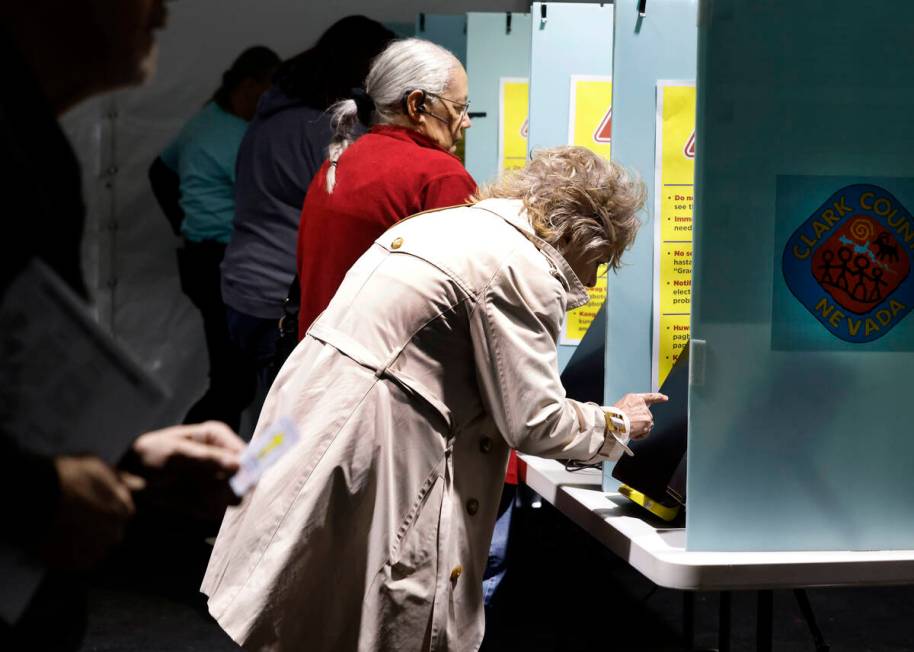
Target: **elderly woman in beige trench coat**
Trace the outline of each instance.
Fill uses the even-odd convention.
[[[393,226],[352,267],[335,297],[282,368],[266,400],[254,440],[283,416],[294,421],[302,439],[264,476],[239,507],[227,511],[203,584],[211,613],[231,637],[247,649],[313,652],[361,650],[477,650],[483,637],[482,576],[510,448],[545,457],[594,461],[618,459],[630,438],[646,435],[652,424],[648,405],[664,396],[631,393],[609,408],[566,399],[557,368],[557,341],[564,312],[587,302],[585,286],[594,284],[599,263],[618,267],[621,255],[634,239],[644,186],[622,168],[581,148],[565,147],[541,151],[527,167],[482,190],[472,204],[417,215]]]

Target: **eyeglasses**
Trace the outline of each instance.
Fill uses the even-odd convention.
[[[426,95],[431,96],[455,106],[459,111],[458,124],[462,123],[469,111],[470,102],[462,103],[456,101],[434,93],[426,92]]]

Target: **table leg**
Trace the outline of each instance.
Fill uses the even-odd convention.
[[[772,652],[772,627],[773,595],[772,591],[768,590],[757,591],[757,652]]]
[[[718,648],[719,652],[730,652],[731,632],[731,593],[727,591],[722,591],[719,596],[719,618],[718,641]]]
[[[683,591],[683,642],[684,650],[691,651],[694,647],[694,593],[690,591]]]
[[[816,652],[829,652],[830,647],[826,643],[817,623],[812,607],[805,589],[795,589],[794,593],[802,614],[808,626],[814,641]]]

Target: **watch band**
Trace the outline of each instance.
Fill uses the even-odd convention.
[[[602,408],[605,420],[606,433],[611,434],[616,441],[616,443],[622,447],[627,455],[634,456],[633,452],[627,445],[631,431],[631,425],[629,417],[622,411],[612,406],[604,406]]]

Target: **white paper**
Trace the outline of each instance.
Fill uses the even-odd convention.
[[[282,417],[259,432],[251,443],[241,455],[240,468],[230,480],[230,485],[237,496],[241,497],[251,489],[268,469],[272,466],[299,441],[299,434],[293,422],[287,417]]]
[[[153,426],[168,395],[165,389],[139,366],[128,353],[93,321],[77,296],[43,263],[32,261],[9,287],[0,305],[0,416],[5,432],[17,434],[21,448],[44,455],[91,453],[112,464],[116,463],[139,434]]]

